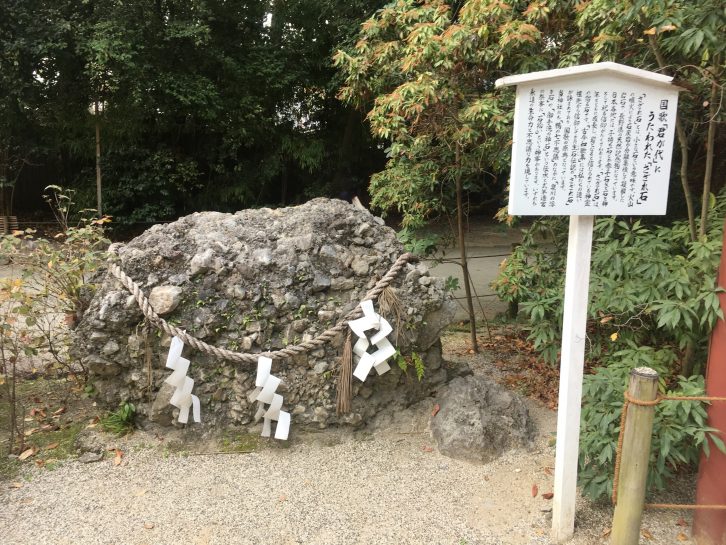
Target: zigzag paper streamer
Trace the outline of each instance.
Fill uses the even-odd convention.
[[[392,332],[392,327],[387,320],[375,312],[372,300],[361,301],[361,306],[364,316],[358,319],[350,321],[348,324],[351,329],[359,338],[353,347],[353,353],[357,364],[353,375],[361,381],[365,381],[371,369],[375,367],[377,374],[381,375],[391,369],[386,360],[394,355],[396,350],[386,337]],[[366,335],[366,331],[375,330],[369,339]],[[378,349],[373,352],[368,351],[371,344]]]
[[[272,359],[264,356],[259,356],[258,361],[255,389],[249,396],[251,402],[258,401],[258,408],[255,418],[256,422],[263,417],[263,424],[262,437],[271,437],[271,424],[273,420],[277,422],[274,439],[287,440],[290,426],[290,413],[281,410],[284,396],[274,393],[282,380],[271,374]],[[265,410],[265,404],[270,405]]]
[[[172,339],[166,363],[166,367],[173,370],[172,374],[166,378],[164,382],[176,388],[170,400],[170,404],[180,409],[178,418],[178,422],[185,424],[188,422],[189,409],[193,407],[193,417],[195,422],[200,423],[200,403],[198,397],[191,393],[193,388],[194,380],[186,376],[191,361],[181,357],[184,344],[182,340],[176,336]]]

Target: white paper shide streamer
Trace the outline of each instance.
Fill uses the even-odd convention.
[[[191,394],[194,384],[194,380],[186,375],[190,364],[189,360],[181,357],[184,344],[182,340],[175,336],[172,340],[166,362],[166,367],[173,370],[172,374],[164,380],[166,383],[176,388],[170,400],[170,404],[179,409],[178,423],[188,423],[189,410],[192,406],[194,422],[200,423],[200,403],[198,397]]]
[[[353,375],[361,381],[365,381],[371,369],[375,367],[377,374],[381,375],[391,369],[386,360],[395,354],[396,350],[386,337],[392,332],[392,327],[387,320],[375,312],[372,300],[361,301],[361,308],[364,314],[361,318],[349,321],[348,325],[359,338],[353,347],[354,360],[357,364]],[[369,331],[373,331],[369,338],[365,333]],[[376,349],[369,353],[371,345]]]
[[[290,413],[281,410],[283,402],[283,396],[275,392],[282,380],[271,374],[272,359],[264,356],[259,356],[256,379],[256,389],[248,396],[251,402],[258,401],[258,410],[255,416],[256,421],[263,417],[263,424],[262,437],[271,437],[271,424],[273,420],[277,422],[274,439],[287,440],[290,426]]]

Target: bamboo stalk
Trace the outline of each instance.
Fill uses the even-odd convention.
[[[623,441],[617,487],[618,493],[612,526],[611,545],[638,545],[640,536],[640,528],[645,499],[646,485],[655,407],[654,405],[638,405],[637,401],[654,402],[658,392],[658,373],[646,366],[631,370],[628,392],[629,396],[634,402],[626,405],[623,410],[627,410],[624,426]]]

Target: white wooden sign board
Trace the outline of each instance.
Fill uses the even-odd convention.
[[[678,91],[669,77],[613,63],[600,63],[507,77],[496,81],[496,87],[517,85],[509,202],[509,214],[514,215],[569,215],[570,220],[563,315],[552,531],[554,541],[563,542],[573,537],[574,528],[580,421],[592,233],[595,215],[663,215],[666,208]]]
[[[668,82],[671,78],[611,63],[588,65],[600,70],[587,72],[578,67],[504,78],[505,85],[522,81],[517,87],[510,186],[509,213],[515,215],[665,215],[666,209],[678,90]]]

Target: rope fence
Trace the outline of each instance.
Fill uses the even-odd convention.
[[[157,314],[139,285],[121,269],[119,265],[113,262],[109,262],[108,271],[116,279],[132,294],[142,313],[152,325],[172,336],[177,336],[186,344],[197,350],[214,356],[220,359],[241,363],[256,363],[261,355],[274,359],[286,359],[315,350],[333,340],[347,328],[348,321],[358,318],[363,315],[359,304],[335,324],[312,339],[271,352],[253,353],[244,353],[216,347],[198,339],[181,329],[171,324]],[[404,267],[410,262],[418,261],[418,257],[410,253],[400,255],[383,277],[366,294],[362,300],[376,300],[383,290],[389,286]]]
[[[667,396],[658,395],[655,400],[647,401],[634,398],[625,390],[623,408],[620,421],[620,428],[616,450],[616,454],[612,498],[612,504],[616,506],[618,497],[618,489],[625,424],[629,405],[647,406],[655,406],[664,401],[682,401],[721,402],[726,401],[726,397],[714,396]],[[726,510],[726,505],[712,505],[653,503],[646,503],[643,507],[654,509],[712,510]]]

